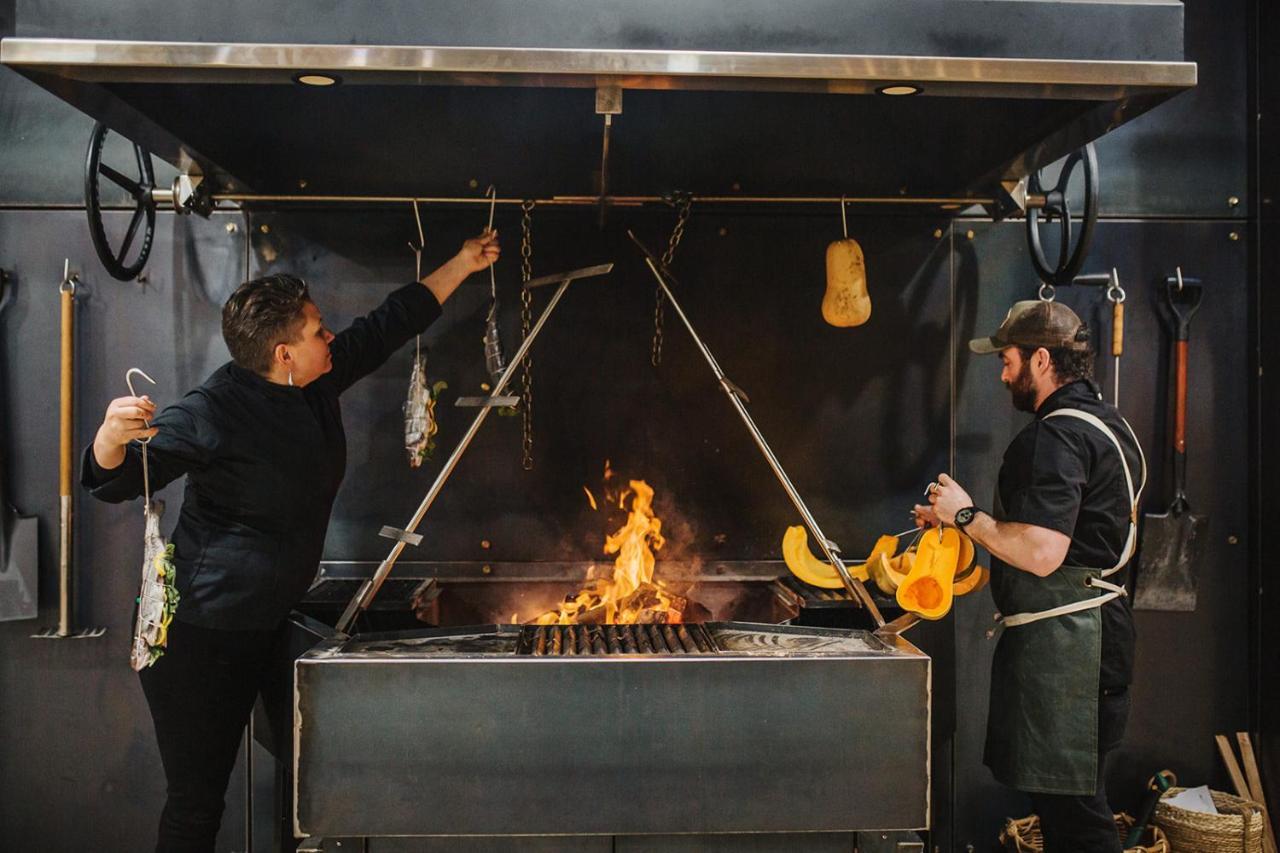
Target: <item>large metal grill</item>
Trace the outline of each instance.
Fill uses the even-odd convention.
[[[541,656],[607,655],[612,654],[713,654],[719,651],[710,635],[701,624],[676,624],[570,625],[527,626],[522,630],[517,649],[518,654]]]

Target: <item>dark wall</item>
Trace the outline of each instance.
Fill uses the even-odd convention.
[[[64,257],[80,270],[77,445],[89,442],[106,401],[122,392],[125,369],[141,365],[159,381],[156,397],[170,400],[226,359],[216,320],[222,299],[249,272],[289,268],[309,277],[330,323],[343,324],[411,273],[409,211],[273,211],[199,219],[161,215],[146,284],[111,281],[93,258],[78,202],[87,119],[5,69],[0,73],[0,229],[0,267],[14,273],[14,303],[0,318],[0,398],[13,502],[41,519],[41,617],[35,622],[0,625],[0,847],[17,850],[146,850],[164,788],[148,717],[126,658],[141,539],[140,512],[77,497],[78,623],[108,628],[97,640],[35,641],[27,634],[56,620],[57,285]],[[871,324],[854,331],[833,330],[818,317],[824,246],[840,229],[835,215],[696,211],[675,265],[688,311],[730,377],[747,390],[760,425],[829,534],[852,554],[900,524],[923,485],[948,466],[953,406],[957,476],[986,502],[1004,445],[1026,419],[1009,408],[994,362],[968,357],[962,342],[997,323],[1011,301],[1035,292],[1020,223],[882,217],[864,210],[849,223],[867,253],[875,311]],[[1193,330],[1190,488],[1193,502],[1211,517],[1197,612],[1190,614],[1139,613],[1139,669],[1130,734],[1110,777],[1117,806],[1129,804],[1150,772],[1171,766],[1183,781],[1227,788],[1210,735],[1249,726],[1246,612],[1251,604],[1248,417],[1252,361],[1246,329],[1252,320],[1246,100],[1246,2],[1188,2],[1186,56],[1200,63],[1201,86],[1100,142],[1105,214],[1086,272],[1117,268],[1130,296],[1121,403],[1148,451],[1152,472],[1146,508],[1162,506],[1166,492],[1168,342],[1155,300],[1156,282],[1178,266],[1206,282],[1206,301]],[[619,262],[613,277],[572,287],[535,350],[535,470],[519,469],[519,419],[491,418],[427,520],[421,558],[588,556],[599,538],[580,492],[609,457],[620,473],[648,478],[682,523],[674,545],[715,558],[772,558],[792,511],[669,311],[663,367],[649,366],[652,288],[622,235],[625,225],[660,247],[672,220],[666,211],[615,212],[603,234],[588,212],[535,211],[535,274],[609,259]],[[380,559],[379,525],[403,525],[469,416],[442,406],[440,453],[432,467],[409,471],[397,441],[408,354],[401,353],[345,399],[350,463],[325,552],[329,559]],[[985,594],[958,602],[954,619],[959,707],[954,759],[956,830],[942,848],[985,850],[1004,816],[1024,814],[1027,804],[995,785],[980,762],[991,642],[984,639],[993,606]],[[429,335],[431,375],[450,382],[449,394],[477,392],[484,282],[467,284]],[[175,37],[158,18],[111,24],[91,4],[17,3],[22,34]],[[476,213],[426,211],[428,257],[438,262],[481,223]],[[504,335],[516,340],[517,218],[502,210]],[[242,849],[241,776],[236,772],[218,850]],[[207,29],[188,16],[189,38],[237,37],[235,4],[215,11]],[[1096,291],[1061,296],[1105,328]],[[237,20],[283,27],[257,6]]]

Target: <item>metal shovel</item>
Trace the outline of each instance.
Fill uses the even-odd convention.
[[[1207,517],[1193,513],[1186,492],[1186,428],[1187,376],[1190,320],[1200,305],[1203,288],[1198,280],[1183,278],[1179,267],[1176,276],[1165,279],[1165,295],[1175,321],[1176,338],[1175,363],[1175,425],[1173,439],[1173,499],[1166,513],[1144,515],[1134,607],[1138,609],[1169,611],[1193,611],[1196,605],[1196,582],[1194,570],[1203,549]]]
[[[4,437],[0,433],[0,622],[33,618],[37,616],[38,518],[33,516],[21,516],[12,506],[5,490],[7,474],[4,465]],[[11,300],[11,284],[7,273],[0,271],[0,314]],[[0,426],[6,421],[0,417]]]

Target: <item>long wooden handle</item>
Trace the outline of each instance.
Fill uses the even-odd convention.
[[[1176,373],[1175,377],[1176,391],[1174,448],[1177,453],[1186,454],[1186,414],[1187,392],[1188,342],[1183,340],[1176,343]]]
[[[1117,357],[1122,356],[1123,352],[1124,320],[1124,307],[1123,302],[1116,301],[1113,305],[1112,340],[1112,356]]]
[[[1239,745],[1246,780],[1251,794],[1250,798],[1261,805],[1263,814],[1264,826],[1264,850],[1268,853],[1277,853],[1276,841],[1270,819],[1269,811],[1250,734],[1246,732],[1237,732],[1237,740]]]
[[[68,288],[61,291],[61,354],[60,367],[61,371],[60,406],[60,496],[67,497],[71,496],[72,476],[73,406],[73,370],[74,296]]]
[[[1251,795],[1247,784],[1229,741],[1225,735],[1216,735],[1215,740],[1221,757],[1238,796],[1244,799],[1251,799]]]

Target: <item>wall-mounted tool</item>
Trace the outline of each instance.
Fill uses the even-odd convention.
[[[60,398],[59,490],[60,504],[59,567],[59,621],[57,627],[46,629],[32,636],[36,638],[58,639],[98,637],[105,633],[105,628],[89,628],[78,631],[72,628],[73,520],[73,500],[72,496],[74,421],[74,328],[75,296],[79,275],[71,271],[69,259],[64,262],[63,278],[59,286],[61,327],[60,370],[61,387]]]
[[[0,622],[35,618],[38,614],[38,538],[39,522],[36,516],[22,516],[12,505],[6,492],[8,472],[5,467],[5,439],[3,427],[12,422],[0,414]],[[0,316],[12,300],[13,279],[8,271],[0,270]]]
[[[1057,184],[1043,191],[1041,174],[1038,170],[1029,177],[1029,195],[1026,212],[1026,230],[1032,263],[1043,284],[1041,298],[1052,299],[1053,288],[1071,283],[1078,273],[1088,254],[1098,213],[1099,183],[1097,159],[1092,142],[1067,157],[1062,167]],[[1069,203],[1066,195],[1069,183],[1077,165],[1083,166],[1083,211],[1078,241],[1072,249],[1073,224]],[[1038,224],[1042,218],[1049,222],[1057,219],[1060,224],[1060,245],[1056,264],[1050,265],[1043,248]]]
[[[1111,352],[1113,359],[1113,405],[1119,407],[1120,364],[1123,353],[1124,323],[1124,304],[1127,295],[1120,283],[1117,270],[1113,267],[1110,273],[1092,274],[1076,276],[1072,283],[1078,285],[1106,286],[1105,297],[1112,305]]]
[[[857,240],[849,237],[845,201],[843,197],[840,204],[843,233],[843,239],[831,242],[826,249],[826,288],[822,304],[822,316],[828,324],[838,327],[853,327],[861,325],[870,318],[872,307],[868,291],[865,261],[862,249]]]
[[[1175,337],[1175,411],[1173,437],[1173,499],[1165,513],[1144,515],[1134,608],[1149,610],[1190,611],[1196,607],[1196,583],[1195,570],[1204,546],[1207,517],[1193,513],[1186,492],[1187,439],[1186,434],[1190,321],[1200,306],[1203,294],[1201,282],[1197,279],[1183,277],[1179,266],[1175,275],[1162,280],[1163,294],[1172,314]]]

